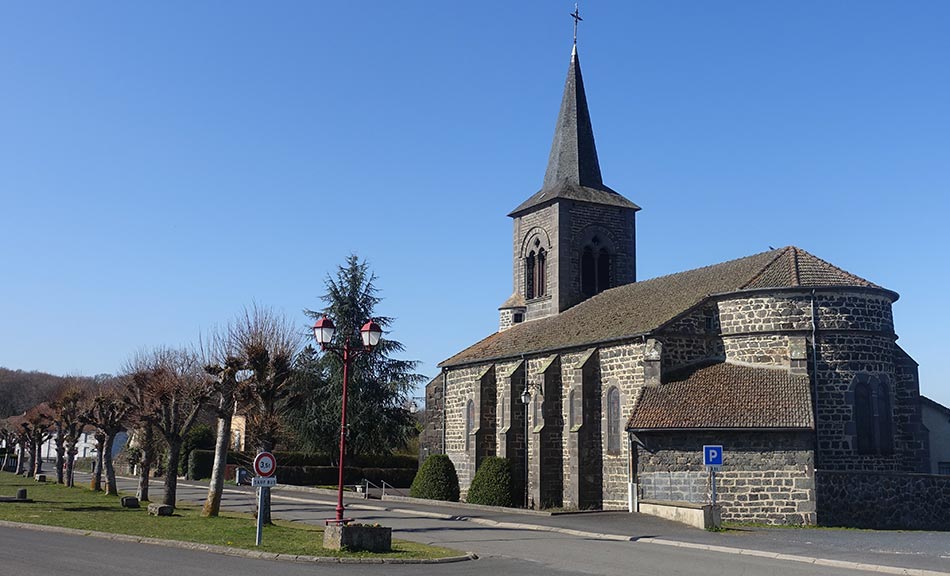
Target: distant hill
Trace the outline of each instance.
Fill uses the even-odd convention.
[[[54,390],[64,382],[65,378],[47,373],[35,371],[11,370],[0,366],[0,418],[4,418],[22,413],[29,408],[49,399]]]

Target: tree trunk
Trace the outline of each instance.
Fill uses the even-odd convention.
[[[207,498],[202,510],[202,516],[209,517],[215,517],[219,515],[221,497],[223,490],[229,445],[231,438],[230,432],[233,410],[233,400],[230,406],[224,405],[217,420],[217,430],[214,463]]]
[[[168,438],[166,435],[166,439],[168,446],[168,450],[165,474],[163,504],[175,507],[176,503],[177,489],[177,476],[182,440],[181,438]]]
[[[105,438],[100,433],[96,433],[97,453],[96,459],[94,463],[93,477],[91,481],[91,490],[96,491],[102,491],[102,469]]]
[[[75,439],[69,439],[71,440],[67,443],[65,465],[65,471],[64,473],[66,486],[70,487],[74,487],[74,466],[77,453],[76,443]]]
[[[13,474],[19,475],[23,473],[24,466],[25,448],[22,442],[18,442],[17,447],[16,466]]]
[[[150,425],[146,425],[141,431],[141,438],[139,444],[142,453],[141,460],[138,466],[138,480],[137,497],[140,501],[145,502],[149,501],[149,484],[153,461],[154,461],[154,431]]]
[[[116,476],[113,460],[113,446],[115,435],[114,431],[105,435],[105,439],[103,451],[103,460],[106,476],[106,495],[118,495]]]
[[[33,477],[43,472],[42,467],[42,443],[38,441],[35,445],[32,473]]]
[[[2,465],[0,465],[0,471],[6,471],[7,466],[9,458],[10,452],[9,446],[5,442],[4,449],[4,455]]]
[[[54,439],[56,456],[55,465],[57,480],[57,484],[64,484],[64,476],[65,448],[64,439],[61,430]]]

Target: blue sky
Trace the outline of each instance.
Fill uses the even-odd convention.
[[[511,292],[511,222],[505,215],[541,185],[570,52],[572,1],[537,1],[498,4],[447,2],[33,2],[0,4],[0,366],[76,374],[115,373],[136,349],[195,342],[199,332],[224,323],[252,302],[274,307],[307,327],[301,309],[319,307],[324,279],[352,252],[370,260],[384,299],[378,311],[396,318],[393,334],[432,376],[438,362],[497,329],[497,308]],[[638,276],[649,278],[793,244],[901,294],[893,309],[901,345],[920,363],[922,393],[950,405],[950,372],[944,359],[950,335],[946,313],[950,196],[950,4],[941,0],[895,1],[621,1],[582,2],[579,49],[605,183],[643,207],[638,217]]]

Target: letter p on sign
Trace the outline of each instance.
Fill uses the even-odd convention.
[[[723,461],[723,451],[721,445],[704,445],[703,449],[704,461],[704,466],[721,466]]]

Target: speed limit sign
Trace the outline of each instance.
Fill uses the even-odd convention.
[[[254,470],[257,476],[262,477],[271,477],[276,472],[276,460],[273,454],[269,452],[262,452],[257,454],[254,461]]]

